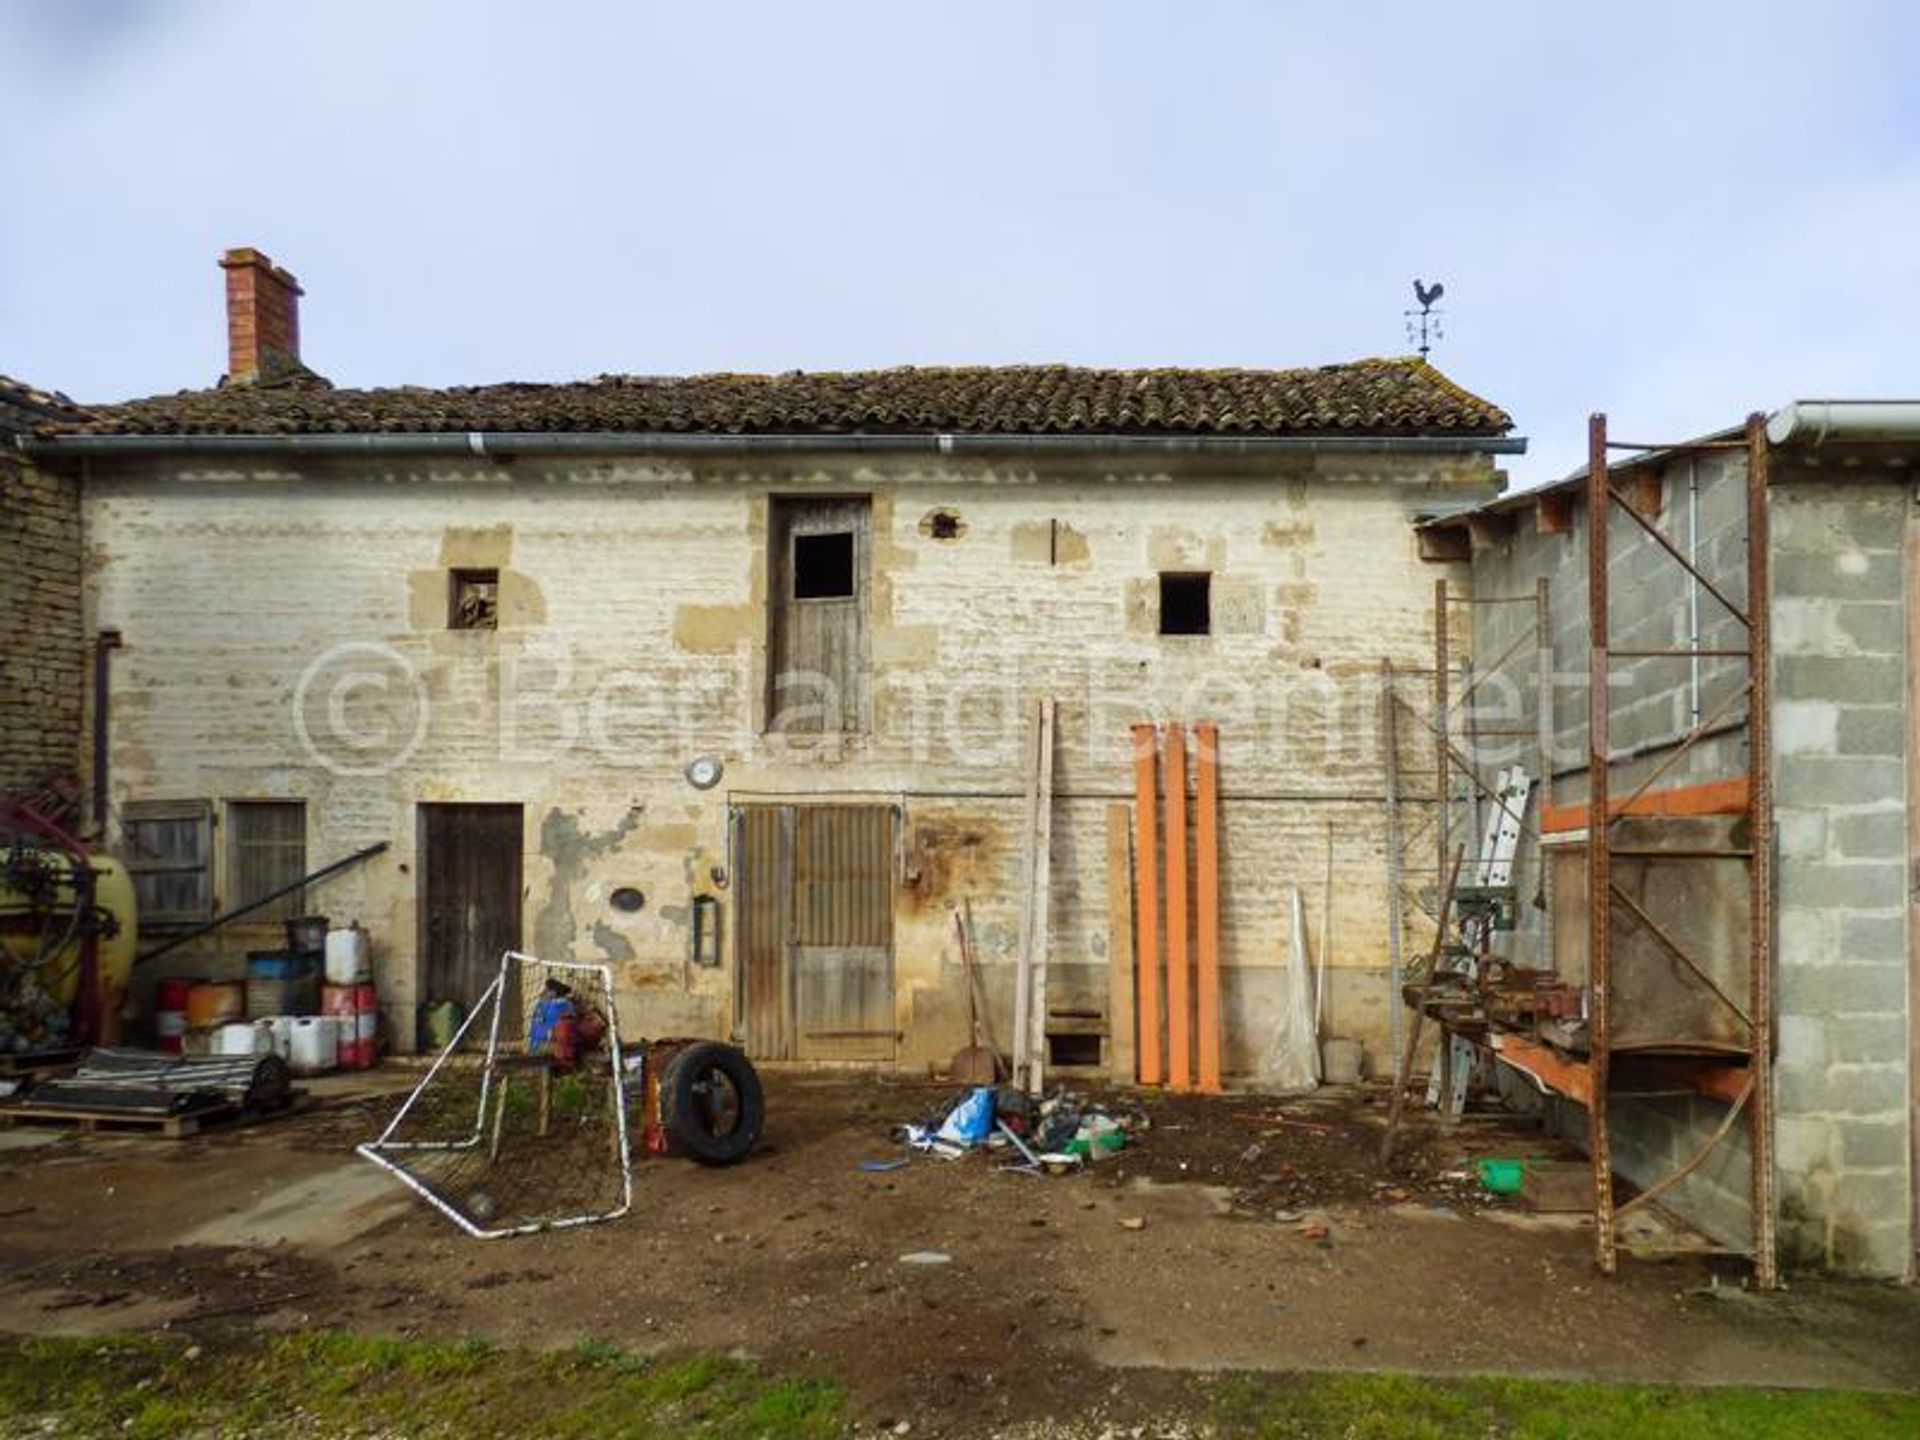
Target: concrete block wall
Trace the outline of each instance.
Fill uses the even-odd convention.
[[[1383,776],[1377,728],[1379,660],[1417,667],[1431,651],[1433,567],[1420,561],[1409,517],[1433,504],[1491,493],[1487,460],[1356,456],[1132,466],[1050,459],[1044,467],[856,458],[764,466],[626,462],[94,467],[87,496],[91,619],[126,632],[116,671],[113,800],[305,798],[315,863],[383,838],[392,852],[328,885],[319,907],[369,925],[395,1031],[408,1032],[415,980],[416,806],[431,801],[519,802],[526,808],[526,941],[542,954],[613,962],[641,1033],[725,1033],[733,1027],[733,968],[688,970],[685,908],[713,869],[728,866],[727,806],[759,799],[857,797],[899,805],[904,835],[895,947],[902,1064],[941,1060],[966,1040],[966,1007],[951,906],[970,898],[990,987],[1006,994],[1017,918],[1022,740],[1034,697],[1058,699],[1052,965],[1063,992],[1106,993],[1106,806],[1132,797],[1129,723],[1212,718],[1222,726],[1224,958],[1231,1070],[1255,1076],[1282,1004],[1288,887],[1306,890],[1316,926],[1330,830],[1338,877],[1330,1002],[1335,1028],[1360,1036],[1383,1064],[1388,1018]],[[849,738],[764,734],[768,495],[873,496],[873,733]],[[1214,634],[1162,638],[1155,626],[1158,570],[1213,573]],[[501,625],[497,633],[446,630],[447,567],[499,568]],[[179,962],[190,971],[238,967],[253,940],[238,928]],[[721,788],[695,792],[681,772],[700,753],[726,761]],[[612,911],[606,897],[625,884],[650,897],[637,916]],[[934,511],[957,516],[957,539],[934,538]],[[323,754],[334,730],[369,743]]]
[[[1790,1263],[1875,1275],[1908,1274],[1913,1259],[1906,753],[1908,583],[1903,556],[1909,505],[1903,471],[1815,471],[1788,454],[1774,457],[1770,557],[1774,803],[1776,808],[1776,1164],[1782,1256]],[[1552,581],[1556,666],[1569,676],[1556,693],[1557,801],[1579,800],[1585,791],[1587,627],[1583,504],[1571,534],[1543,535],[1526,508],[1506,541],[1475,547],[1473,584],[1480,593],[1521,593],[1542,573]],[[1623,516],[1614,517],[1612,590],[1615,643],[1621,647],[1687,644],[1685,576]],[[1617,1171],[1646,1184],[1690,1157],[1726,1116],[1723,1103],[1705,1097],[1616,1104],[1611,1119]],[[1656,665],[1673,678],[1614,708],[1616,746],[1646,748],[1613,770],[1616,795],[1661,758],[1658,741],[1684,731],[1692,704],[1684,661],[1645,661],[1617,669],[1645,687]],[[1708,576],[1738,600],[1745,592],[1744,459],[1736,454],[1698,461],[1700,532],[1696,547]],[[1710,1160],[1670,1193],[1674,1209],[1710,1232],[1739,1244],[1747,1234],[1749,1150],[1739,1125]],[[1660,783],[1683,784],[1745,773],[1743,724],[1702,744]],[[1474,654],[1498,656],[1529,617],[1510,606],[1475,608]],[[1686,550],[1686,464],[1665,466],[1661,529]],[[1533,964],[1552,951],[1546,909],[1525,905],[1509,952]],[[1739,626],[1707,595],[1700,601],[1703,646],[1743,644]],[[1709,715],[1743,670],[1737,661],[1704,664],[1699,710]],[[1521,668],[1513,687],[1523,724],[1533,723],[1532,671]],[[1559,1124],[1570,1139],[1585,1141],[1584,1112],[1559,1105]],[[1520,872],[1523,900],[1539,878],[1524,847]]]
[[[78,485],[72,477],[32,467],[7,451],[5,433],[0,430],[0,635],[0,795],[22,791],[56,778],[73,778],[79,765],[86,649],[81,616],[81,518]]]
[[[1858,481],[1824,470],[1783,466],[1771,506],[1775,803],[1779,834],[1777,945],[1777,1135],[1782,1243],[1788,1259],[1862,1273],[1902,1274],[1913,1259],[1909,1049],[1909,865],[1907,804],[1908,600],[1911,581],[1902,558],[1912,502],[1901,479]]]
[[[1520,508],[1505,536],[1474,547],[1472,583],[1475,595],[1531,595],[1541,576],[1549,581],[1553,722],[1550,787],[1553,804],[1579,803],[1587,796],[1589,656],[1586,506],[1576,500],[1569,531],[1543,534],[1533,507]],[[1697,611],[1700,648],[1732,648],[1745,643],[1740,624],[1703,589],[1689,606],[1693,584],[1678,564],[1616,507],[1610,522],[1610,617],[1617,648],[1686,648]],[[1669,757],[1697,714],[1704,719],[1726,702],[1745,675],[1738,659],[1702,659],[1697,693],[1688,662],[1650,659],[1615,664],[1615,700],[1610,719],[1615,794],[1628,792]],[[1708,579],[1738,601],[1746,585],[1744,461],[1713,451],[1695,461],[1674,461],[1657,470],[1661,505],[1650,521],[1682,553],[1695,555]],[[1470,656],[1489,666],[1517,642],[1527,642],[1485,682],[1475,701],[1481,728],[1536,730],[1539,716],[1538,662],[1533,647],[1534,606],[1497,604],[1472,607]],[[1722,723],[1662,776],[1661,786],[1678,786],[1745,774],[1744,702],[1735,700]],[[1517,857],[1515,875],[1523,905],[1507,954],[1544,953],[1551,944],[1547,880],[1538,847],[1528,838]],[[1520,763],[1540,782],[1538,749],[1528,738],[1483,739],[1474,750],[1482,774],[1491,779],[1503,764]],[[1454,809],[1457,825],[1466,791],[1456,784]]]

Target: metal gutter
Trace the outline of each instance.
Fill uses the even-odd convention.
[[[1526,451],[1525,437],[1454,435],[1402,436],[1240,436],[1206,435],[904,433],[896,434],[743,434],[642,432],[564,433],[476,432],[231,435],[72,435],[22,439],[21,450],[34,459],[188,456],[204,458],[246,455],[329,457],[383,455],[429,457],[573,456],[881,453],[894,454],[1198,454],[1220,456],[1389,453],[1518,455]]]
[[[1816,446],[1829,442],[1920,442],[1920,401],[1802,400],[1790,403],[1772,415],[1767,422],[1767,440],[1775,446],[1796,443]]]

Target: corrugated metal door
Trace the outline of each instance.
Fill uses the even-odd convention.
[[[740,960],[744,1030],[749,1054],[762,1059],[792,1059],[791,1002],[786,963],[791,885],[791,806],[752,805],[738,811],[737,941]]]
[[[890,1060],[897,1046],[892,944],[895,812],[888,806],[751,806],[742,814],[742,908],[741,937],[749,1046],[762,1057],[808,1060]]]

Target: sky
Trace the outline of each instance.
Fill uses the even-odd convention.
[[[1560,477],[1583,459],[1585,415],[1602,408],[1627,439],[1682,439],[1805,396],[1920,396],[1920,7],[1907,3],[1363,3],[688,4],[363,0],[0,0],[0,372],[93,401],[211,385],[225,366],[220,251],[253,244],[299,275],[304,359],[338,384],[360,386],[954,363],[1289,367],[1405,352],[1414,277],[1446,284],[1436,365],[1512,414],[1532,448],[1508,467],[1519,485]]]

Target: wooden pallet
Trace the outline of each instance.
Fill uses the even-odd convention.
[[[86,1134],[140,1134],[180,1140],[206,1131],[233,1127],[252,1120],[292,1115],[305,1107],[306,1091],[294,1091],[285,1105],[271,1110],[259,1110],[232,1103],[204,1106],[174,1115],[125,1109],[37,1105],[29,1101],[0,1104],[0,1127],[33,1127],[69,1130]]]

